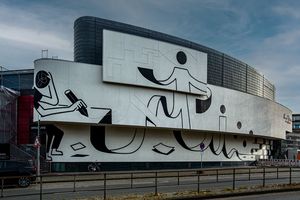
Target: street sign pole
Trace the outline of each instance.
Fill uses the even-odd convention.
[[[202,167],[202,161],[203,151],[201,151],[201,169]]]
[[[40,143],[38,143],[37,148],[37,176],[39,180],[40,172]],[[37,135],[37,139],[40,140],[40,125],[39,114],[38,117],[38,128]]]
[[[205,145],[202,141],[199,146],[200,146],[201,158],[201,169],[203,166],[202,165],[202,161],[203,153],[205,149]]]

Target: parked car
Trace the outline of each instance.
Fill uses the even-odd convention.
[[[17,184],[21,187],[27,187],[32,183],[30,182],[35,181],[36,177],[35,175],[36,173],[36,169],[32,162],[28,161],[20,161],[4,160],[0,160],[0,187],[2,183],[1,182],[3,178],[4,182],[4,185],[13,185]]]

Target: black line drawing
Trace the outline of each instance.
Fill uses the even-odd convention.
[[[235,154],[239,160],[242,160],[240,156],[241,155],[236,148],[232,148],[228,153],[227,150],[225,138],[225,135],[221,134],[219,134],[219,141],[217,149],[215,149],[214,140],[215,140],[214,137],[212,139],[210,144],[209,145],[210,149],[213,154],[217,156],[223,153],[223,154],[227,159],[231,159]],[[242,154],[245,155],[247,154]],[[220,148],[221,147],[223,148]]]
[[[151,120],[147,117],[146,116],[145,123],[146,128],[147,127],[151,125],[155,127],[156,127],[156,124]]]
[[[212,93],[210,89],[211,88],[207,88],[209,92],[209,95],[206,96],[205,99],[196,98],[196,113],[200,114],[205,112],[210,108],[212,100]]]
[[[35,80],[36,81],[34,91],[34,106],[36,110],[40,115],[42,117],[44,117],[52,115],[78,111],[83,116],[87,117],[92,120],[99,120],[98,123],[108,124],[112,124],[111,108],[106,108],[90,107],[90,111],[94,109],[99,110],[107,111],[106,116],[99,115],[99,113],[93,114],[96,116],[90,116],[87,110],[87,106],[82,99],[78,99],[74,93],[69,88],[64,92],[65,96],[70,100],[71,104],[69,105],[65,105],[59,104],[59,100],[55,85],[52,77],[51,73],[42,70],[37,73]]]
[[[112,124],[112,112],[110,108],[110,111],[100,120],[99,124]]]
[[[204,141],[207,139],[205,135],[204,139],[197,144],[193,146],[189,147],[185,142],[182,136],[182,132],[180,131],[175,130],[174,132],[173,130],[173,134],[177,142],[185,149],[190,151],[199,152],[205,151],[208,148],[208,144],[204,149],[200,149],[200,145],[201,143],[205,143]]]
[[[144,68],[142,67],[138,67],[139,72],[143,75],[143,77],[150,81],[151,82],[160,85],[169,85],[173,83],[175,83],[175,90],[177,91],[179,90],[178,88],[180,87],[188,87],[188,91],[187,88],[183,88],[185,89],[179,91],[185,91],[192,92],[192,87],[203,92],[207,92],[204,88],[206,88],[206,83],[203,82],[198,80],[191,75],[188,69],[179,67],[174,67],[169,77],[163,80],[159,80],[155,78],[154,74],[153,69]],[[189,80],[185,77],[179,80],[179,76],[176,75],[179,74],[184,74],[186,73],[190,78]],[[188,81],[184,80],[187,79]],[[203,87],[202,89],[201,86]]]
[[[225,135],[223,134],[218,134],[218,144],[216,149],[215,142],[214,143],[216,135],[213,135],[212,138],[211,143],[210,141],[209,147],[212,153],[216,155],[220,155],[218,154],[222,153],[223,149],[223,145],[225,145]]]
[[[69,146],[74,150],[75,151],[76,151],[86,148],[86,147],[83,143],[79,142],[76,143]]]
[[[106,110],[107,112],[103,118],[102,116],[102,119],[97,123],[100,124],[112,124],[112,109],[110,108],[94,107],[90,107],[91,109],[102,110]]]
[[[86,157],[90,155],[85,154],[75,154],[70,157]]]
[[[168,102],[166,97],[161,95],[153,95],[150,99],[147,104],[147,108],[151,110],[155,111],[155,116],[158,117],[159,117],[159,111],[161,105],[164,115],[170,118],[174,119],[180,116],[182,128],[183,128],[184,125],[183,116],[182,112],[183,108],[179,109],[178,112],[179,113],[174,114],[175,106],[175,94],[173,91],[173,95],[172,100],[173,101],[171,110],[169,112],[168,107]],[[149,122],[155,126],[157,125],[147,116],[146,115],[146,127],[148,123],[147,122]],[[190,121],[187,123],[190,124]]]
[[[71,102],[72,103],[74,104],[75,103],[79,100],[78,99],[73,92],[69,89],[65,91],[65,94]],[[84,106],[82,106],[79,108],[78,109],[79,112],[83,115],[87,117],[88,117],[88,112],[86,108],[87,107],[85,103],[82,101],[84,104]]]
[[[184,149],[195,152],[199,152],[204,151],[209,148],[212,153],[217,156],[218,156],[222,153],[227,159],[231,159],[235,154],[239,160],[243,160],[241,156],[246,157],[244,156],[249,156],[253,155],[253,148],[251,149],[249,153],[242,153],[238,151],[239,150],[233,147],[228,151],[227,148],[226,143],[226,139],[224,134],[219,134],[217,138],[219,139],[216,139],[216,136],[212,136],[208,146],[207,146],[202,150],[200,150],[199,146],[206,138],[206,137],[198,144],[194,146],[190,147],[186,144],[182,136],[182,132],[180,131],[173,131],[174,136],[176,140]],[[218,144],[216,145],[215,146],[215,141],[218,140]],[[245,147],[243,141],[242,143],[243,147]]]
[[[175,151],[175,147],[166,145],[162,143],[160,143],[158,144],[153,146],[152,150],[157,153],[165,155],[168,155],[174,152]]]
[[[77,110],[86,109],[86,105],[80,98],[78,101],[77,97],[72,99],[73,101],[71,105],[65,105],[59,104],[59,100],[55,85],[53,80],[52,73],[48,72],[42,70],[37,73],[35,78],[34,97],[34,104],[35,110],[39,113],[41,117],[44,117],[56,114],[60,114],[69,112],[73,112]]]
[[[62,156],[63,154],[63,152],[59,150],[58,151],[64,132],[60,129],[58,128],[54,125],[46,125],[47,135],[47,142],[46,146],[47,160],[52,161],[52,156]]]
[[[123,146],[118,148],[111,149],[107,147],[105,137],[106,139],[106,127],[104,126],[91,126],[90,129],[90,140],[93,147],[99,151],[107,153],[120,154],[132,154],[139,150],[144,142],[146,130],[145,128],[142,132],[137,129],[135,129],[134,134],[130,142]],[[131,145],[132,146],[134,147],[132,149]]]
[[[188,69],[181,67],[177,67],[175,66],[169,77],[163,80],[159,80],[156,78],[152,69],[145,68],[141,67],[137,67],[141,75],[152,83],[163,86],[167,86],[174,83],[176,91],[181,91],[192,92],[192,88],[197,90],[204,94],[202,97],[196,98],[196,113],[202,113],[206,112],[209,108],[211,104],[212,98],[212,94],[211,90],[207,86],[207,84],[203,82],[198,80],[190,73]],[[188,94],[185,94],[185,100],[180,101],[182,94],[179,95],[173,92],[173,106],[171,111],[168,110],[167,97],[162,95],[154,95],[148,100],[147,106],[150,110],[150,104],[154,104],[153,108],[156,114],[155,116],[159,118],[158,114],[159,106],[161,105],[165,116],[175,119],[180,116],[181,118],[181,124],[182,128],[187,128],[191,129],[190,114],[190,110],[188,102]],[[177,61],[180,65],[184,65],[187,60],[186,55],[183,51],[179,51],[176,56]],[[149,121],[156,126],[150,118],[149,116],[146,116],[146,127]],[[179,102],[186,102],[179,105],[175,106],[175,102],[179,104]],[[209,91],[210,95],[207,95],[207,90]],[[177,109],[175,115],[174,113],[175,109]],[[176,102],[175,99],[179,99]]]

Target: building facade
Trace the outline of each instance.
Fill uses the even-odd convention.
[[[286,134],[286,141],[285,139],[282,143],[282,154],[283,154],[282,158],[285,158],[295,160],[300,160],[300,114],[293,114],[292,117],[292,132]]]
[[[35,152],[35,149],[30,147],[34,140],[36,135],[32,132],[33,120],[33,81],[34,71],[33,69],[19,70],[8,70],[2,67],[1,66],[0,77],[0,85],[1,89],[0,96],[0,108],[1,118],[0,123],[1,151],[7,152],[8,156],[2,158],[5,159],[9,158],[16,160],[31,159],[37,155],[35,153],[30,154],[32,148]],[[29,152],[25,151],[28,149]]]
[[[40,59],[35,61],[34,78],[34,120],[46,125],[47,133],[47,153],[49,161],[66,165],[77,163],[101,162],[104,167],[114,166],[114,169],[123,169],[129,166],[133,169],[142,169],[186,167],[193,167],[213,165],[225,165],[250,163],[260,158],[268,158],[272,155],[273,141],[285,138],[285,133],[293,129],[286,117],[292,114],[289,109],[275,102],[275,88],[265,77],[243,62],[210,48],[165,34],[129,25],[93,17],[81,17],[74,22],[74,62],[50,59]]]

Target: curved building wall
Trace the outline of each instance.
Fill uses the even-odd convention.
[[[204,162],[222,162],[253,161],[258,158],[269,158],[273,145],[271,141],[284,138],[286,131],[291,131],[290,110],[274,101],[274,86],[260,74],[246,64],[215,50],[184,40],[149,30],[93,17],[78,18],[75,24],[75,58],[76,62],[48,59],[35,60],[34,81],[34,120],[45,124],[48,136],[47,157],[54,162],[194,162],[200,162],[200,153]]]
[[[266,159],[271,155],[272,141],[275,137],[283,139],[286,131],[291,131],[291,126],[284,116],[291,115],[291,110],[277,103],[264,98],[222,87],[207,84],[208,91],[205,96],[188,92],[153,88],[150,84],[142,86],[110,82],[105,82],[102,78],[104,71],[104,66],[49,59],[35,60],[35,109],[34,113],[35,121],[39,120],[46,124],[48,139],[53,140],[52,145],[48,151],[48,156],[55,162],[194,162],[200,162],[200,153],[203,152],[202,161],[206,162],[253,161],[258,158]]]
[[[142,87],[128,84],[104,82],[102,78],[103,66],[57,60],[45,59],[35,60],[35,79],[38,78],[37,72],[44,71],[51,73],[52,82],[55,86],[55,90],[51,93],[56,93],[59,104],[64,105],[68,105],[71,103],[66,91],[72,91],[77,98],[85,102],[87,109],[88,116],[74,110],[68,111],[65,107],[57,108],[57,111],[48,113],[46,109],[54,106],[49,105],[43,106],[44,110],[37,108],[35,114],[35,120],[36,122],[38,113],[42,122],[47,122],[98,124],[108,124],[121,126],[148,127],[201,131],[231,133],[284,139],[286,131],[291,131],[291,125],[285,121],[283,115],[291,115],[289,109],[275,102],[256,96],[234,90],[208,84],[207,85],[208,90],[207,95],[208,97],[197,94],[166,90],[153,88],[147,85]],[[48,88],[44,89],[38,89],[41,93],[48,92]],[[107,114],[109,118],[108,122],[102,120]],[[241,127],[237,126],[240,121]],[[224,111],[220,108],[224,106]],[[51,112],[56,109],[50,109]]]
[[[75,21],[74,28],[74,61],[84,63],[102,65],[103,61],[102,57],[103,53],[103,29],[121,32],[152,39],[170,43],[182,46],[207,53],[207,83],[213,85],[220,86],[244,92],[269,99],[275,101],[275,86],[272,84],[252,67],[232,57],[220,52],[202,45],[165,34],[150,30],[130,25],[94,17],[81,17]]]

